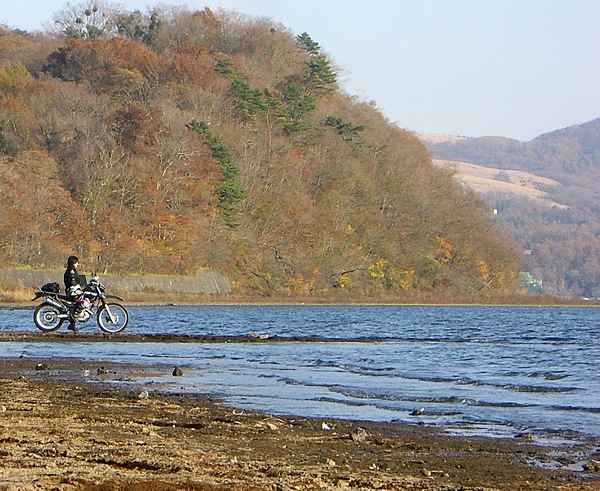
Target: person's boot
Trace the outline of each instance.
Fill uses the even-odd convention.
[[[70,331],[76,332],[77,330],[76,325],[76,321],[75,319],[78,312],[77,311],[77,305],[75,308],[71,310],[69,317],[69,319],[70,325],[66,328]]]

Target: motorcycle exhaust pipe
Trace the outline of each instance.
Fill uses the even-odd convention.
[[[68,312],[68,310],[64,305],[57,301],[51,298],[47,298],[46,302],[59,309],[60,311],[64,313]]]

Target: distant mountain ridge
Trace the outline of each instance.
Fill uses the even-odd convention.
[[[517,242],[532,255],[524,258],[524,268],[530,269],[554,293],[600,296],[600,267],[597,259],[600,255],[600,140],[600,118],[541,135],[528,142],[501,137],[486,137],[472,138],[438,135],[418,135],[432,153],[437,166],[451,169],[457,179],[484,198],[494,208],[499,210],[501,218],[512,232]]]
[[[422,135],[421,139],[435,156],[440,159],[461,161],[489,167],[495,167],[501,169],[522,170],[558,181],[565,185],[575,184],[580,185],[592,184],[588,179],[589,177],[600,178],[600,118],[583,124],[572,126],[541,135],[528,142],[502,137],[491,136],[474,138],[450,137],[435,140],[431,135]]]

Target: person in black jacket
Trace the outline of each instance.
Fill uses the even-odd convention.
[[[67,265],[64,275],[65,292],[67,296],[70,296],[70,289],[73,287],[79,286],[78,277],[79,275],[77,270],[79,263],[79,258],[73,255],[68,258]]]
[[[77,303],[73,315],[77,315],[81,310],[82,306],[80,301],[83,297],[83,292],[79,283],[79,275],[77,269],[79,265],[79,258],[73,255],[68,257],[67,266],[64,275],[65,293],[68,298]],[[71,319],[68,329],[74,331],[76,330],[74,319]]]

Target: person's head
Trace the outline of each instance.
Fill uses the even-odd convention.
[[[67,263],[67,267],[70,268],[77,268],[79,262],[79,258],[77,256],[71,255],[73,256],[69,256]]]

